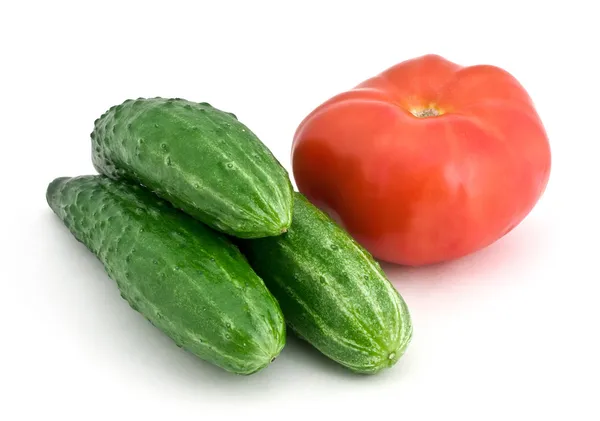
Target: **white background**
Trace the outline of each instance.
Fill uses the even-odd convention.
[[[443,1],[367,2],[254,1],[138,2],[14,1],[0,5],[0,121],[2,204],[0,319],[0,420],[48,419],[56,416],[63,420],[153,419],[294,418],[433,420],[538,420],[553,416],[565,420],[598,420],[599,361],[600,209],[600,171],[598,23],[593,1]],[[546,194],[526,220],[506,237],[475,255],[448,264],[416,269],[385,266],[388,275],[410,306],[415,328],[414,340],[397,366],[378,376],[354,376],[291,337],[281,356],[265,370],[248,378],[230,375],[185,353],[127,306],[95,257],[73,238],[45,204],[45,187],[55,177],[92,173],[89,136],[95,119],[110,106],[129,98],[163,96],[205,101],[238,115],[272,150],[288,169],[291,139],[298,122],[319,103],[398,62],[425,53],[436,53],[461,64],[494,64],[509,70],[529,91],[546,126],[552,145],[553,168]]]

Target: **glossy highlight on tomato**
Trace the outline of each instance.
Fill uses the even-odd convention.
[[[491,244],[509,232],[527,216],[546,189],[551,169],[551,154],[547,133],[530,97],[522,85],[507,71],[491,65],[462,66],[437,55],[427,55],[402,62],[321,104],[302,121],[295,134],[292,151],[293,172],[298,188],[309,200],[335,215],[349,233],[378,259],[405,265],[417,266],[455,259],[472,253]]]

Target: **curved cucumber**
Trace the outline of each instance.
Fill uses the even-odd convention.
[[[123,297],[135,309],[182,347],[203,359],[234,373],[251,374],[266,366],[280,353],[285,341],[285,324],[278,304],[238,250],[225,236],[206,227],[139,186],[122,181],[114,181],[102,176],[83,176],[72,178],[58,178],[49,184],[46,201],[79,241],[86,245],[103,263],[109,276],[116,281]]]
[[[327,356],[354,371],[362,373],[375,373],[396,363],[403,354],[412,336],[412,323],[406,304],[371,255],[356,242],[327,215],[308,202],[300,193],[295,196],[292,225],[286,234],[276,237],[240,241],[240,247],[252,266],[279,302],[287,322],[293,330]]]
[[[198,220],[218,230],[235,237],[250,238],[278,235],[286,230],[291,223],[292,189],[288,174],[264,144],[232,114],[217,109],[206,103],[196,103],[180,99],[140,99],[127,101],[110,109],[97,120],[92,134],[93,162],[97,171],[114,179],[126,178],[140,183]]]

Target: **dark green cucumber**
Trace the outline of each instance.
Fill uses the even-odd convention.
[[[234,373],[251,374],[266,366],[280,353],[285,341],[285,324],[278,304],[238,250],[225,236],[210,229],[139,186],[125,181],[115,181],[103,176],[82,176],[73,178],[58,178],[49,184],[46,201],[78,240],[84,244],[102,261],[109,276],[116,281],[122,296],[135,309],[182,347],[203,359]]]
[[[97,120],[92,134],[93,162],[97,171],[114,179],[126,178],[140,183],[188,214],[219,231],[239,238],[255,238],[282,234],[291,224],[292,189],[288,174],[264,144],[232,114],[217,109],[206,103],[196,103],[181,99],[138,98],[113,107]]]
[[[412,323],[406,304],[373,257],[329,217],[306,200],[300,193],[295,196],[292,224],[286,234],[276,237],[239,241],[240,247],[252,266],[279,302],[288,324],[298,335],[310,343],[327,356],[354,371],[362,373],[375,373],[384,368],[393,366],[403,354],[412,337]]]

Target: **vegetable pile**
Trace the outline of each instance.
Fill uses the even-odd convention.
[[[285,345],[286,325],[326,356],[357,373],[376,373],[397,363],[411,339],[412,325],[407,306],[371,255],[327,215],[293,190],[288,174],[264,144],[233,115],[210,106],[181,99],[141,98],[114,106],[96,121],[92,136],[93,162],[99,174],[56,178],[47,188],[47,202],[76,238],[98,257],[128,303],[182,348],[226,370],[238,374],[252,374],[269,365]]]
[[[377,373],[396,364],[412,339],[412,321],[405,302],[387,278],[375,258],[405,265],[423,265],[456,259],[488,246],[515,228],[535,206],[548,184],[551,164],[550,146],[544,127],[527,92],[510,73],[490,65],[463,67],[434,54],[405,61],[322,103],[301,122],[293,139],[292,166],[299,191],[294,191],[288,173],[261,140],[232,114],[205,104],[174,98],[130,99],[110,109],[95,122],[92,138],[93,163],[99,174],[56,178],[47,188],[47,202],[73,234],[99,258],[129,304],[177,344],[202,359],[237,374],[252,374],[271,364],[285,346],[286,327],[334,361],[357,373]]]

